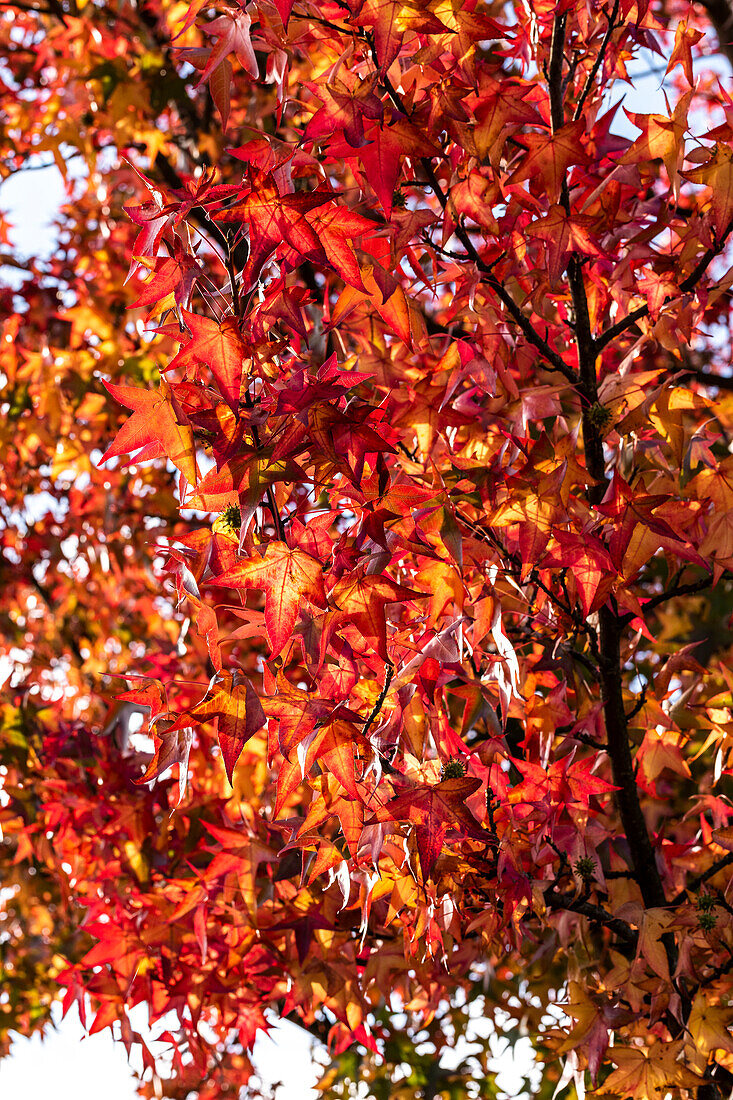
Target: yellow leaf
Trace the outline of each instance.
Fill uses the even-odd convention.
[[[718,1049],[733,1053],[733,1037],[728,1030],[728,1026],[733,1020],[733,1009],[710,1005],[704,992],[700,991],[696,996],[689,1016],[688,1025],[690,1035],[696,1048],[706,1054]]]
[[[677,1060],[681,1050],[681,1043],[666,1044],[659,1042],[651,1047],[614,1048],[610,1056],[618,1067],[595,1092],[594,1096],[636,1097],[640,1100],[660,1100],[668,1091],[671,1085],[695,1087],[700,1084],[700,1079]]]

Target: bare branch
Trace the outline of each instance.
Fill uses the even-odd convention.
[[[717,860],[705,871],[692,878],[683,889],[674,897],[670,903],[673,907],[687,901],[689,892],[698,890],[703,885],[712,878],[727,867],[733,864],[733,851]]]
[[[685,294],[693,290],[711,263],[722,251],[728,237],[733,229],[733,221],[731,221],[719,239],[709,248],[705,251],[693,270],[679,285],[679,294]],[[636,309],[608,329],[595,340],[596,354],[602,350],[630,328],[638,321],[649,315],[649,309],[647,304]],[[675,298],[667,297],[664,304],[669,304]]]
[[[575,109],[573,120],[577,121],[581,116],[587,99],[595,83],[595,79],[602,64],[613,32],[616,27],[616,20],[621,0],[615,0],[614,5],[608,24],[607,30],[592,68],[589,74]]]

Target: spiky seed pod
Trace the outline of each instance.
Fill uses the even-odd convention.
[[[452,758],[444,764],[441,770],[441,780],[464,777],[466,773],[466,768],[464,763],[460,760],[456,758]]]
[[[580,857],[576,862],[574,866],[575,873],[584,881],[589,881],[594,877],[596,870],[596,861],[591,857]]]

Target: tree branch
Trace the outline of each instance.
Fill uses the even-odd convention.
[[[699,592],[709,587],[713,584],[713,579],[711,575],[697,582],[693,582],[683,585],[674,585],[669,589],[651,598],[645,602],[643,606],[645,611],[651,610],[660,605],[678,596]],[[628,613],[621,618],[621,622],[625,625],[631,622],[634,616]]]
[[[621,634],[624,623],[608,603],[599,609],[599,674],[609,756],[611,760],[616,802],[630,849],[635,874],[646,907],[662,906],[667,901],[639,799],[629,741],[627,719],[624,706],[621,652]],[[596,365],[599,344],[593,339],[581,266],[574,255],[570,260],[568,275],[576,319],[576,338],[580,391],[585,400],[582,413],[582,427],[587,470],[596,483],[588,493],[591,502],[596,503],[602,499],[607,484],[602,432],[590,416],[590,408],[598,400]],[[551,58],[548,81],[553,129],[564,117],[561,74]],[[555,19],[551,54],[562,54],[564,47],[564,17],[558,14]],[[566,184],[563,189],[563,204],[569,210],[569,197]],[[666,944],[669,954],[674,953],[674,940]]]
[[[554,133],[564,125],[564,107],[562,73],[567,13],[563,11],[556,14],[553,25],[548,72],[547,77],[550,100],[552,129]]]
[[[689,892],[697,890],[722,870],[733,864],[733,851],[727,855],[718,859],[705,871],[692,878],[686,885],[671,901],[669,905],[676,906],[686,901]]]
[[[573,384],[577,381],[574,371],[550,345],[536,331],[531,322],[494,273],[491,265],[486,263],[480,256],[464,227],[458,222],[455,228],[455,234],[461,242],[468,256],[482,274],[482,281],[489,285],[528,340],[557,371],[561,373]],[[436,175],[430,157],[422,157],[421,163],[427,179],[443,210],[447,208],[448,200]],[[382,76],[384,85],[394,104],[405,117],[409,117],[406,107],[387,75]]]
[[[395,669],[393,664],[388,662],[384,685],[377,699],[371,712],[366,721],[362,730],[362,734],[366,736],[373,723],[379,714],[386,698],[393,678]]]
[[[679,294],[686,294],[694,288],[711,263],[722,251],[728,237],[733,229],[733,221],[731,221],[715,244],[705,251],[693,270],[679,285]],[[630,328],[638,321],[649,315],[649,305],[644,305],[633,311],[608,329],[595,340],[595,348],[597,353]],[[668,304],[677,298],[669,295],[665,300],[664,305]]]
[[[573,117],[573,121],[579,120],[582,114],[585,103],[593,87],[595,79],[602,64],[612,35],[614,30],[621,0],[615,0],[614,5],[608,24],[607,30],[592,68],[589,74],[577,104]]]
[[[556,910],[561,909],[577,913],[584,916],[592,922],[604,926],[614,933],[621,941],[635,948],[638,941],[638,933],[626,922],[620,918],[614,917],[601,906],[597,905],[582,897],[578,897],[573,891],[562,894],[557,893],[553,884],[544,894],[545,903],[549,909]]]
[[[690,377],[700,384],[707,387],[714,387],[727,392],[733,392],[733,377],[719,375],[713,372],[698,368],[687,368],[680,373],[679,377]]]

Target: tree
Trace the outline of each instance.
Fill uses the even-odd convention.
[[[297,1022],[330,1046],[324,1096],[499,1096],[490,1056],[498,1036],[528,1035],[538,1060],[536,1096],[564,1087],[610,1097],[723,1097],[733,1087],[733,984],[730,617],[733,613],[729,236],[733,227],[733,102],[707,57],[726,40],[726,4],[373,0],[107,3],[4,4],[2,176],[56,163],[70,191],[48,261],[3,256],[14,270],[3,292],[2,654],[7,683],[2,732],[3,917],[0,1034],[46,1026],[53,997],[143,1052],[142,1096],[258,1096],[249,1052],[272,1015]],[[665,77],[665,95],[649,114],[621,110],[629,71],[640,58]],[[172,1061],[166,1078],[128,1015],[140,1003],[163,1028]],[[477,1018],[495,1030],[467,1048]]]

